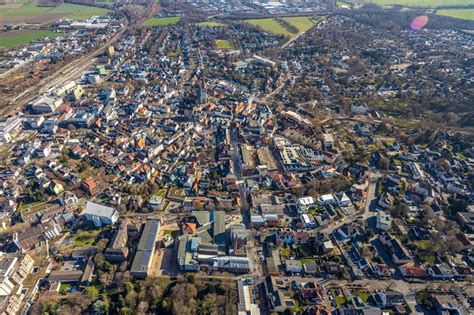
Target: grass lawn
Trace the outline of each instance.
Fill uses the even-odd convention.
[[[431,244],[429,240],[419,240],[414,242],[415,246],[421,250],[426,250],[430,245]]]
[[[347,301],[345,297],[340,295],[336,295],[336,292],[334,291],[332,291],[332,294],[335,302],[338,307],[341,305],[345,304]]]
[[[271,18],[259,19],[254,19],[244,20],[244,22],[261,29],[266,32],[272,33],[276,35],[290,36],[291,38],[295,38],[299,34],[304,32],[311,28],[315,23],[308,17],[305,16],[301,17],[287,17],[281,18],[298,29],[298,33],[292,33],[286,28],[279,24],[277,20]]]
[[[144,25],[149,26],[163,26],[167,25],[176,24],[181,18],[177,16],[175,17],[167,17],[155,18],[147,19],[144,23]]]
[[[72,287],[71,284],[67,283],[61,283],[59,291],[60,293],[64,293],[68,292],[71,288]]]
[[[167,191],[167,189],[165,188],[163,188],[159,190],[155,195],[157,196],[164,197],[166,195]]]
[[[279,35],[290,36],[294,35],[285,28],[278,23],[275,19],[270,18],[267,18],[263,19],[254,19],[244,20],[244,22],[251,25],[259,28],[266,32],[276,34],[274,35]]]
[[[315,262],[315,260],[311,258],[305,258],[301,259],[301,264],[303,264],[309,262]]]
[[[420,253],[419,258],[422,260],[427,263],[431,265],[434,265],[436,262],[436,257],[433,255],[429,255],[421,254]]]
[[[346,3],[341,1],[337,1],[336,3],[338,7],[345,8],[350,8],[351,6],[351,4],[350,3]]]
[[[304,32],[311,28],[314,24],[312,20],[311,21],[309,17],[284,17],[283,20],[296,27],[299,31],[300,32]]]
[[[78,247],[85,246],[90,246],[94,244],[97,238],[101,231],[99,230],[93,230],[89,231],[83,231],[79,232],[74,235],[74,246]]]
[[[443,6],[454,5],[463,5],[472,4],[472,0],[365,0],[364,2],[370,3],[374,3],[380,5],[401,5],[410,6],[417,7],[415,6],[428,7],[435,7],[445,5]]]
[[[366,291],[358,291],[356,295],[364,302],[367,302],[370,296]]]
[[[225,26],[225,24],[217,22],[209,21],[206,21],[202,22],[196,23],[196,25],[206,27],[216,27]]]
[[[229,49],[233,48],[233,45],[231,41],[227,40],[217,40],[215,41],[217,49]]]
[[[19,207],[18,205],[18,209],[19,211],[36,206],[43,203],[44,202],[38,202],[26,203],[20,202]],[[2,40],[0,37],[0,47],[1,45],[1,40]]]
[[[21,44],[25,44],[37,40],[47,38],[52,38],[57,37],[64,36],[64,33],[60,33],[54,32],[47,30],[37,30],[39,31],[28,32],[30,33],[19,34],[18,36],[14,36],[2,37],[0,34],[0,47],[7,48],[5,49],[10,49],[16,46]]]
[[[460,19],[470,20],[474,20],[474,9],[444,9],[442,10],[437,10],[436,14],[440,15],[452,17]]]

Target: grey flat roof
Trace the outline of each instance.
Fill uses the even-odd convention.
[[[111,218],[112,217],[116,210],[114,208],[106,206],[92,202],[88,201],[85,209],[84,214],[88,214],[98,216]]]
[[[153,250],[159,232],[160,222],[157,220],[147,220],[142,234],[139,241],[138,250]]]
[[[143,272],[148,273],[148,269],[152,258],[152,252],[150,251],[137,251],[137,252],[134,258],[130,271],[133,273],[138,273]]]
[[[154,253],[155,248],[155,244],[159,233],[160,221],[156,219],[148,219],[143,230],[135,256],[130,270],[133,273],[147,273]]]

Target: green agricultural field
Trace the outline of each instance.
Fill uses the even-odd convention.
[[[196,25],[206,27],[216,27],[225,26],[225,24],[217,22],[209,21],[206,21],[202,22],[196,23]]]
[[[34,3],[29,3],[22,6],[22,7],[3,10],[0,11],[0,16],[10,16],[31,17],[40,15],[45,14],[53,8],[49,7],[39,7]]]
[[[435,7],[439,6],[458,5],[465,5],[472,4],[472,0],[364,0],[361,2],[370,3],[374,3],[380,5],[387,5],[385,6],[394,5],[400,5],[418,7],[416,6],[425,7]]]
[[[65,3],[55,8],[48,13],[53,14],[67,14],[66,18],[74,20],[78,20],[87,19],[93,16],[98,15],[100,16],[105,15],[110,11],[102,8],[79,5],[69,3]]]
[[[106,15],[110,10],[90,6],[64,3],[56,7],[41,7],[33,2],[32,3],[28,3],[18,8],[13,8],[0,10],[0,21],[27,21],[32,19],[40,21],[43,23],[49,21],[48,17],[54,20],[57,20],[61,18],[76,19],[87,19],[95,15]]]
[[[30,42],[36,40],[47,38],[52,38],[62,36],[65,34],[50,31],[46,30],[37,30],[39,31],[34,31],[27,33],[20,34],[16,36],[11,36],[5,37],[0,34],[0,46],[6,49],[10,49],[18,45],[25,44]]]
[[[233,45],[231,41],[227,40],[215,40],[216,46],[219,49],[229,49],[233,48]]]
[[[440,15],[452,17],[460,19],[470,20],[474,20],[474,9],[443,9],[441,10],[437,10],[436,14]]]
[[[279,35],[290,36],[294,35],[285,28],[278,23],[275,19],[270,18],[266,18],[264,19],[254,19],[244,20],[244,22],[261,29],[266,32],[276,34],[274,35]]]
[[[298,29],[300,33],[305,32],[309,29],[314,26],[314,24],[312,20],[308,17],[284,17],[283,20],[294,26]]]
[[[175,17],[167,17],[155,18],[147,19],[144,23],[144,25],[149,26],[163,26],[167,25],[176,24],[181,18],[177,16]]]

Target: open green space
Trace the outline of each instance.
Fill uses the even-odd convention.
[[[400,5],[416,7],[435,7],[439,6],[458,5],[465,5],[472,4],[472,0],[365,0],[361,3],[374,3],[380,5]]]
[[[233,48],[233,45],[231,41],[227,40],[215,40],[216,46],[219,49],[229,49]]]
[[[345,8],[349,8],[353,5],[352,4],[340,1],[337,1],[336,3],[338,7]]]
[[[254,19],[244,20],[245,23],[249,24],[258,28],[266,32],[278,35],[288,36],[294,38],[314,26],[314,22],[310,18],[306,16],[301,16],[299,17],[287,17],[281,18],[285,21],[294,26],[298,29],[298,33],[293,33],[283,26],[276,20],[272,18],[258,19]]]
[[[270,33],[277,35],[291,36],[294,35],[290,32],[284,27],[279,24],[275,19],[271,18],[267,18],[263,19],[254,19],[244,20],[244,22],[253,26],[259,28],[264,31]]]
[[[97,238],[101,231],[99,230],[93,230],[89,231],[83,231],[79,232],[74,235],[74,246],[78,247],[85,246],[90,246],[94,244]]]
[[[206,27],[216,27],[225,26],[225,24],[217,22],[211,21],[206,21],[202,22],[196,23],[196,25]]]
[[[460,19],[470,20],[474,20],[474,9],[469,9],[465,8],[467,9],[447,9],[437,10],[437,14],[439,15],[457,18]]]
[[[177,16],[173,17],[167,17],[155,18],[147,19],[144,23],[144,25],[149,26],[163,26],[167,25],[176,24],[181,18]]]
[[[311,28],[314,24],[312,20],[308,17],[284,17],[283,20],[296,27],[299,31],[300,32],[304,32]]]
[[[23,201],[19,203],[18,209],[19,211],[30,208],[34,207],[40,204],[42,204],[42,202],[23,203]],[[2,39],[0,37],[0,46],[2,46],[1,43]]]
[[[3,37],[0,34],[0,47],[10,49],[18,45],[29,43],[29,42],[46,38],[53,38],[57,37],[64,36],[64,33],[53,32],[48,30],[40,30],[13,36]]]

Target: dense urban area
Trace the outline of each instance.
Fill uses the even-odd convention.
[[[290,1],[240,0],[219,1],[201,0],[0,0],[0,314],[312,314],[474,314],[474,2],[467,0],[297,0]]]

